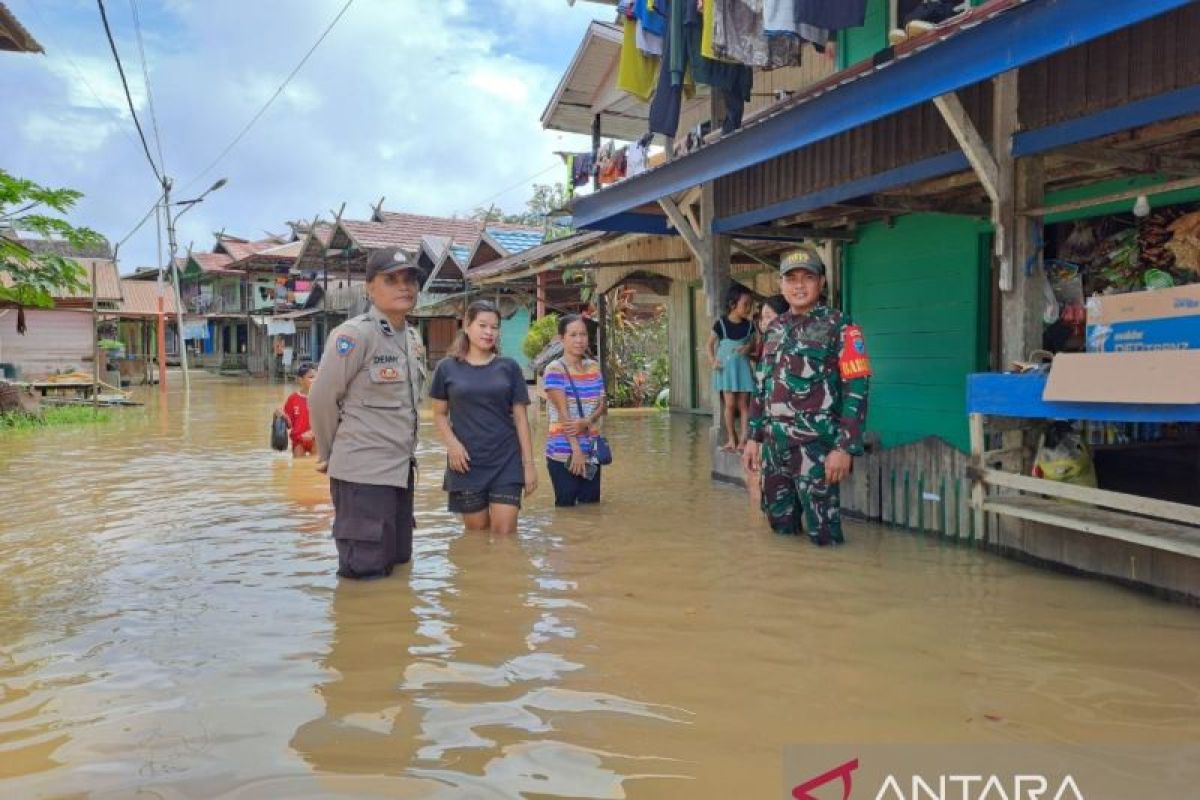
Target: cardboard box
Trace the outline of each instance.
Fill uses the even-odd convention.
[[[1088,352],[1127,352],[1200,349],[1200,283],[1173,288],[1112,295],[1096,295],[1087,300],[1086,342]]]
[[[1061,353],[1054,358],[1042,400],[1099,403],[1162,404],[1200,404],[1200,351],[1173,350],[1129,353]]]

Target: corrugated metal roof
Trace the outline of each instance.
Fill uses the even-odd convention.
[[[488,226],[487,232],[504,250],[506,255],[519,253],[541,244],[544,237],[542,230],[504,228]]]
[[[615,234],[601,231],[583,231],[539,245],[480,266],[471,272],[472,280],[487,278],[522,269],[539,261],[553,258],[596,243],[606,238],[618,238],[619,234]]]
[[[151,317],[157,316],[158,312],[159,287],[157,281],[122,279],[120,283],[123,298],[118,307],[118,313],[122,316]],[[176,309],[173,291],[164,283],[163,300],[165,313],[174,314]]]
[[[460,264],[464,264],[471,254],[472,248],[470,245],[462,244],[455,244],[450,247],[450,252]]]
[[[390,247],[399,247],[414,254],[419,248],[422,237],[428,235],[440,236],[462,241],[474,241],[479,235],[482,225],[478,220],[449,218],[384,211],[380,212],[381,222],[343,220],[340,225],[360,248],[369,250]]]
[[[99,302],[118,302],[122,299],[121,282],[117,267],[114,262],[108,259],[81,258],[77,257],[72,259],[84,268],[83,280],[86,286],[78,290],[56,290],[53,295],[55,301],[92,300],[92,267],[95,265],[96,295]],[[0,273],[0,284],[10,288],[13,284],[8,273]]]

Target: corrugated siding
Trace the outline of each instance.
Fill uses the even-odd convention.
[[[921,106],[894,114],[857,129],[824,140],[725,177],[716,182],[717,216],[724,217],[734,215],[815,192],[910,164],[957,149],[957,144],[936,108],[930,102]],[[986,140],[990,140],[992,123],[990,84],[979,84],[960,93],[965,106]]]
[[[1020,72],[1020,116],[1022,128],[1036,128],[1122,105],[1132,101],[1191,86],[1200,81],[1200,47],[1195,46],[1200,33],[1200,4],[1194,3],[1136,26],[1087,43],[1031,65]]]
[[[13,309],[0,309],[0,363],[11,363],[17,366],[19,377],[24,380],[33,380],[58,371],[77,369],[90,373],[93,343],[92,330],[92,315],[88,313],[62,310],[26,310],[27,333],[23,336],[16,334],[17,311]]]
[[[986,234],[986,226],[970,218],[924,214],[899,217],[892,228],[881,222],[861,227],[858,241],[845,247],[844,277],[850,316],[864,329],[873,370],[867,430],[880,434],[884,447],[893,447],[929,436],[940,436],[965,451],[968,446],[965,388],[965,375],[981,368],[981,352],[986,352],[980,321],[989,319],[981,294],[985,270],[981,237]]]

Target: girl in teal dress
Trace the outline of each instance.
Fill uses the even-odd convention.
[[[725,313],[713,326],[707,349],[713,372],[713,387],[722,397],[723,417],[727,438],[723,448],[731,451],[738,450],[747,438],[748,413],[750,393],[756,389],[749,355],[755,347],[755,334],[751,317],[752,309],[752,295],[749,288],[734,282],[727,291],[725,298]],[[739,416],[740,424],[735,427],[735,420]]]

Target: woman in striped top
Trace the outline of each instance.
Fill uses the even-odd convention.
[[[587,357],[589,343],[587,326],[582,317],[571,313],[559,319],[558,328],[564,350],[563,357],[550,363],[543,374],[544,388],[548,401],[548,429],[546,452],[549,473],[554,489],[556,506],[563,506],[599,502],[602,470],[593,455],[594,438],[599,432],[596,424],[606,412],[605,389],[599,363]]]

